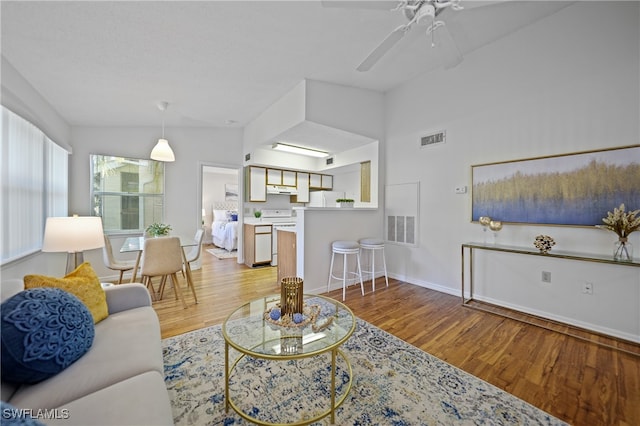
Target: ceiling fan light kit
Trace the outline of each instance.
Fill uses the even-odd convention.
[[[168,106],[168,102],[164,101],[158,103],[158,107],[163,114],[162,125],[162,136],[152,150],[150,156],[150,158],[157,161],[166,162],[171,162],[175,161],[175,156],[171,148],[167,139],[165,139],[164,132],[164,113]]]

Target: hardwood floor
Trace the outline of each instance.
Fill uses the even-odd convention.
[[[378,281],[376,292],[372,294],[370,283],[365,283],[366,296],[361,296],[359,286],[348,288],[346,303],[357,316],[425,351],[518,397],[573,425],[640,425],[640,356],[599,345],[588,340],[601,340],[602,336],[587,333],[580,339],[515,320],[460,306],[460,298],[390,279],[389,289]],[[190,294],[184,291],[189,308],[185,309],[167,292],[164,300],[154,303],[161,325],[163,338],[221,323],[231,311],[244,302],[278,292],[276,268],[268,267],[251,269],[237,264],[235,259],[220,260],[202,250],[202,269],[193,272],[199,303],[195,305]],[[341,300],[341,290],[330,292],[329,296]],[[638,352],[640,345],[629,345]]]

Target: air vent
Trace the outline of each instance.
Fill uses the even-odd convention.
[[[246,154],[245,155],[245,161],[249,161],[251,157],[251,155],[252,154],[248,153]]]
[[[334,158],[332,157],[326,159],[326,165],[332,165],[334,161]]]
[[[416,243],[416,232],[417,234],[416,220],[416,216],[395,216],[391,215],[387,217],[387,240],[398,243],[413,245]]]
[[[420,146],[423,147],[430,146],[436,144],[444,143],[446,140],[446,133],[445,131],[441,131],[436,133],[422,137],[420,141]]]

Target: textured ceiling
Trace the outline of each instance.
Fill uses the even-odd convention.
[[[357,72],[355,68],[387,34],[406,21],[402,13],[383,10],[324,7],[320,1],[157,1],[119,2],[1,1],[2,54],[51,104],[69,124],[76,126],[157,126],[161,116],[156,104],[164,99],[170,103],[165,115],[167,125],[194,126],[226,126],[226,120],[235,120],[234,126],[244,126],[304,78],[376,90],[384,92],[418,75],[442,67],[437,48],[431,49],[422,28],[413,30],[368,73]],[[457,12],[449,10],[442,14],[461,51],[466,54],[533,21],[560,9],[559,2],[530,2],[504,1]]]

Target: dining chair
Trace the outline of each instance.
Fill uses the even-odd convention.
[[[184,308],[188,308],[179,285],[177,273],[182,271],[183,263],[183,254],[179,237],[159,237],[157,238],[149,238],[144,241],[144,247],[141,257],[141,270],[142,282],[148,288],[155,300],[159,300],[162,296],[168,276],[171,280],[176,298],[181,300]],[[159,292],[156,294],[152,279],[155,277],[161,277]]]
[[[110,239],[105,233],[104,237],[103,256],[103,261],[106,267],[112,270],[119,271],[119,275],[118,284],[122,284],[123,273],[126,271],[133,270],[135,266],[136,262],[135,260],[117,260],[114,256]]]
[[[197,241],[197,246],[191,247],[188,253],[184,253],[184,266],[182,272],[187,281],[188,286],[192,292],[195,302],[198,303],[197,297],[194,286],[192,278],[191,269],[191,264],[199,259],[201,254],[203,238],[204,238],[204,229],[200,228],[195,232],[194,240]]]

